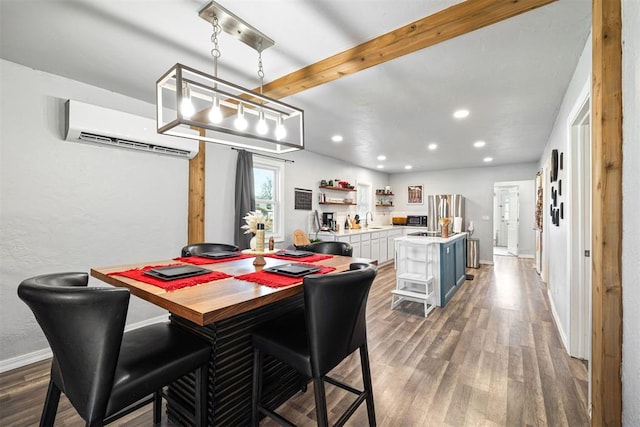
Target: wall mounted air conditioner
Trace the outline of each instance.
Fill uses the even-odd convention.
[[[96,145],[130,149],[191,159],[198,153],[199,142],[195,140],[174,137],[158,134],[155,120],[102,107],[71,100],[67,100],[65,104],[66,115],[65,132],[65,141],[82,142]]]

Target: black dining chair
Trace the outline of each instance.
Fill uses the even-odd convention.
[[[328,426],[328,420],[324,381],[342,388],[357,395],[356,399],[335,424],[343,425],[362,403],[366,401],[369,425],[376,426],[373,394],[366,335],[366,304],[370,288],[377,273],[375,266],[366,264],[352,264],[350,271],[332,274],[306,276],[303,281],[304,308],[298,309],[259,326],[252,334],[254,353],[252,413],[252,425],[257,427],[260,414],[267,415],[283,425],[294,426],[291,422],[261,403],[263,355],[270,355],[282,361],[313,381],[317,420],[318,426]],[[360,391],[326,375],[357,349],[359,349],[364,390]]]
[[[238,247],[234,245],[221,243],[198,243],[189,245],[183,247],[181,251],[181,257],[197,256],[203,253],[211,252],[230,251],[232,252],[239,251]]]
[[[338,255],[347,256],[352,256],[353,252],[353,249],[349,242],[331,241],[323,241],[301,246],[296,246],[297,249],[309,251],[317,253]]]
[[[161,418],[162,387],[195,371],[195,408],[194,425],[206,426],[207,396],[207,371],[211,350],[210,344],[170,323],[154,324],[124,333],[130,294],[128,289],[119,288],[87,287],[88,277],[86,273],[60,273],[39,276],[24,280],[18,287],[18,295],[32,310],[51,347],[53,354],[50,380],[41,419],[40,426],[52,426],[55,420],[60,394],[64,393],[88,426],[100,426],[111,422],[153,401],[153,423],[159,423]]]

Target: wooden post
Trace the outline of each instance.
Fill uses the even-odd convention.
[[[622,422],[622,395],[621,372],[622,350],[622,294],[621,271],[622,223],[622,83],[621,0],[593,0],[593,62],[592,113],[593,187],[592,192],[593,226],[592,351],[592,426],[620,426]]]
[[[188,208],[188,244],[204,242],[205,197],[205,142],[201,140],[199,143],[199,151],[197,155],[189,161],[189,185]],[[203,130],[201,130],[201,136],[203,136]]]

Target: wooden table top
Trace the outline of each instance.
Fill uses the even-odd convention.
[[[153,285],[120,276],[108,276],[109,273],[152,265],[156,266],[180,263],[174,260],[157,261],[108,267],[91,268],[91,276],[117,287],[125,287],[138,297],[202,326],[290,297],[302,291],[302,279],[295,285],[278,288],[274,288],[232,278],[223,279],[177,290],[168,291]],[[253,265],[254,257],[213,264],[197,265],[203,268],[222,272],[234,276],[256,272],[260,268]],[[351,262],[373,262],[367,259],[338,256],[333,256],[333,258],[321,261],[316,264],[334,267],[339,271],[348,270]],[[266,257],[266,264],[263,268],[294,262]],[[305,262],[302,258],[299,262]]]

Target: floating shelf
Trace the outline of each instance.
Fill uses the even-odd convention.
[[[394,207],[394,205],[392,204],[376,204],[376,207]]]
[[[339,187],[325,186],[319,186],[320,189],[332,190],[339,191],[351,192],[355,192],[358,190],[354,189],[351,189]]]
[[[356,203],[352,203],[336,202],[319,202],[320,205],[353,205],[353,206],[357,205]]]
[[[394,193],[384,193],[376,192],[375,195],[378,196],[394,196]]]

